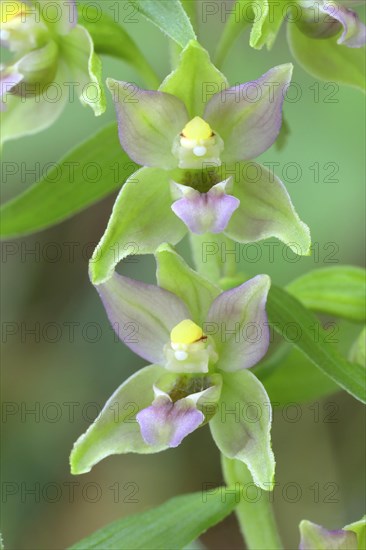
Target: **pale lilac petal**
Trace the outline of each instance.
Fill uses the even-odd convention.
[[[207,232],[214,233],[220,233],[225,230],[230,220],[233,213],[239,206],[240,202],[237,198],[225,193],[220,183],[206,193],[200,193],[188,187],[188,192],[180,199],[173,203],[171,207],[173,211],[186,225],[191,232],[198,234],[202,234]]]
[[[177,167],[178,162],[172,152],[173,143],[188,121],[188,114],[185,106],[181,100],[174,96],[163,92],[143,90],[131,83],[107,79],[107,85],[113,97],[117,115],[120,141],[123,148],[133,161],[141,165],[166,169]]]
[[[112,277],[106,282],[96,286],[104,305],[109,319],[116,333],[125,344],[136,353],[150,362],[161,363],[164,359],[163,348],[170,340],[170,332],[174,326],[183,320],[190,317],[187,307],[178,297],[171,293],[154,285],[146,284],[114,273]]]
[[[204,325],[204,334],[211,335],[215,342],[219,359],[218,368],[225,371],[233,371],[252,367],[261,360],[266,353],[269,345],[269,330],[267,316],[265,308],[268,293],[270,286],[270,278],[266,275],[259,275],[231,290],[222,293],[213,302],[207,316],[207,321]]]
[[[343,33],[337,41],[338,44],[342,44],[352,48],[358,48],[364,46],[366,42],[366,27],[360,20],[357,14],[346,7],[334,2],[328,2],[328,1],[320,5],[321,10],[333,19],[337,20],[343,27]]]
[[[286,91],[291,79],[292,71],[292,64],[286,64],[275,67],[256,80],[224,90],[214,95],[207,104],[204,116],[214,131],[218,133],[223,140],[225,149],[221,157],[222,161],[228,163],[252,159],[262,153],[272,145],[278,135],[282,122],[282,107]]]
[[[151,406],[144,409],[137,414],[136,418],[140,426],[142,436],[145,442],[151,445],[166,444],[170,447],[177,447],[185,437],[197,429],[204,419],[203,413],[195,408],[195,404],[184,398],[173,403],[168,396],[159,396]]]

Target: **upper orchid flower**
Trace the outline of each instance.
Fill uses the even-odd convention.
[[[241,460],[247,464],[256,483],[267,490],[271,488],[274,472],[274,460],[270,442],[271,406],[264,387],[248,369],[256,364],[266,353],[269,343],[269,331],[265,309],[265,305],[270,283],[268,276],[260,275],[229,291],[223,292],[190,269],[172,249],[165,245],[157,251],[158,272],[157,276],[160,287],[148,285],[115,274],[105,283],[97,287],[114,328],[119,335],[126,323],[134,323],[137,329],[136,337],[125,342],[131,349],[153,364],[141,370],[121,385],[107,403],[98,419],[76,443],[70,459],[73,473],[87,472],[95,464],[108,455],[127,452],[150,453],[177,446],[190,433],[208,422],[215,442],[225,456]]]
[[[73,101],[74,96],[79,97],[80,101],[91,106],[97,116],[103,113],[105,107],[102,88],[99,83],[100,61],[94,54],[93,43],[88,31],[77,23],[77,13],[75,0],[60,0],[50,3],[46,0],[1,0],[1,28],[0,33],[1,45],[7,47],[12,55],[11,61],[1,67],[0,79],[1,115],[2,128],[1,137],[2,142],[25,135],[35,133],[51,125],[57,118],[68,101]]]
[[[340,0],[336,2],[332,0],[283,0],[279,2],[271,2],[271,0],[263,0],[259,3],[253,0],[254,21],[250,37],[250,46],[260,50],[265,44],[269,49],[273,44],[281,25],[284,20],[288,20],[287,29],[288,41],[293,55],[306,71],[318,78],[325,80],[343,83],[365,89],[364,76],[364,51],[360,50],[366,43],[366,27],[360,20],[356,12],[348,8],[361,2],[352,0]],[[238,1],[225,30],[223,38],[218,51],[218,59],[221,63],[228,48],[228,43],[238,34],[237,13],[244,14],[248,12],[241,9],[241,2]],[[250,24],[253,20],[248,19],[244,22]]]
[[[366,516],[364,518],[347,526],[342,529],[334,530],[328,530],[321,526],[306,520],[301,521],[300,526],[300,532],[301,538],[299,550],[362,550],[365,548],[366,536]]]
[[[257,80],[229,88],[222,74],[211,64],[207,52],[192,40],[182,54],[180,65],[161,85],[159,91],[145,91],[131,84],[108,79],[108,86],[112,93],[116,107],[121,144],[133,161],[145,166],[127,180],[117,200],[105,234],[96,252],[91,269],[93,282],[98,283],[105,281],[111,274],[116,263],[128,253],[128,243],[136,243],[140,253],[152,253],[164,240],[176,244],[188,230],[194,233],[223,233],[242,244],[272,237],[279,238],[299,254],[308,254],[310,243],[309,229],[299,218],[281,181],[264,167],[249,160],[261,154],[273,144],[281,127],[283,101],[292,75],[292,66],[288,64],[273,68]]]

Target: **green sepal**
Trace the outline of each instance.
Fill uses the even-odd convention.
[[[307,36],[298,28],[296,24],[287,24],[287,31],[288,40],[292,54],[300,65],[309,73],[316,78],[327,81],[345,84],[365,91],[365,80],[364,76],[365,60],[365,48],[350,48],[344,45],[337,44],[337,36],[325,39],[314,39]]]
[[[163,367],[156,365],[151,365],[142,369],[126,380],[115,392],[106,403],[101,413],[87,431],[76,441],[70,456],[71,473],[75,475],[89,472],[94,465],[110,455],[130,452],[147,453],[159,452],[165,448],[164,446],[155,446],[146,444],[141,435],[139,426],[136,420],[136,414],[144,408],[150,406],[154,398],[153,386],[160,377],[165,372]]]
[[[153,254],[157,247],[168,239],[173,244],[179,242],[186,233],[186,227],[175,215],[171,209],[172,198],[170,194],[169,179],[169,172],[155,168],[142,168],[133,174],[126,182],[117,198],[106,230],[90,262],[90,274],[93,284],[101,284],[110,278],[114,271],[115,266],[124,258],[131,254]]]
[[[244,369],[234,373],[223,373],[223,385],[219,405],[219,410],[210,422],[211,433],[222,454],[228,458],[240,460],[246,464],[252,475],[255,484],[267,491],[273,490],[275,461],[271,446],[270,432],[272,416],[271,403],[263,385],[250,370]]]
[[[342,529],[352,531],[357,534],[358,550],[364,550],[366,547],[366,516],[363,517],[363,518],[357,521],[347,525]]]
[[[181,256],[179,256],[169,244],[164,244],[157,249],[155,254],[157,265],[157,281],[159,286],[177,295],[182,301],[186,303],[191,313],[193,319],[200,327],[206,319],[207,313],[212,302],[221,292],[220,288],[209,281],[190,268]]]
[[[174,95],[182,100],[186,106],[191,118],[195,116],[202,116],[205,105],[212,96],[228,87],[228,82],[224,76],[211,62],[208,52],[196,41],[192,40],[182,52],[180,58],[178,66],[171,74],[166,77],[159,88],[159,90]]]

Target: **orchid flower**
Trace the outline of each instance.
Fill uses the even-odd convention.
[[[299,254],[308,254],[310,245],[309,229],[299,218],[281,181],[263,166],[251,161],[270,147],[276,139],[281,126],[284,97],[291,78],[292,68],[290,64],[278,66],[270,70],[257,80],[229,88],[225,78],[211,63],[207,53],[193,40],[182,53],[180,65],[161,85],[159,91],[143,90],[130,83],[109,79],[107,83],[115,101],[121,145],[133,161],[144,166],[129,178],[121,190],[105,233],[92,263],[92,278],[94,283],[104,282],[111,275],[116,264],[127,254],[126,245],[134,241],[138,246],[140,254],[153,253],[162,242],[178,243],[188,231],[198,234],[223,232],[227,237],[241,243],[247,243],[276,236]]]
[[[271,405],[263,384],[249,371],[265,354],[269,344],[269,331],[265,307],[271,279],[265,275],[260,275],[229,291],[224,292],[189,268],[182,258],[168,245],[162,245],[156,253],[158,267],[157,276],[160,287],[135,281],[115,273],[108,281],[97,287],[110,321],[117,333],[129,322],[138,328],[137,338],[124,343],[152,364],[133,375],[116,390],[93,425],[77,441],[71,455],[72,473],[86,473],[95,464],[108,455],[127,452],[152,453],[178,446],[187,435],[209,422],[214,441],[225,456],[243,461],[250,470],[256,484],[270,491],[274,473],[274,459],[270,443]]]
[[[103,92],[99,82],[101,69],[99,60],[94,53],[93,43],[88,31],[77,23],[77,13],[75,0],[60,0],[50,3],[46,0],[1,0],[1,45],[9,49],[12,56],[11,60],[1,67],[0,84],[2,130],[1,135],[2,142],[25,135],[33,134],[50,126],[59,116],[68,101],[73,101],[73,97],[79,97],[82,104],[91,106],[97,116],[105,110]]]
[[[300,532],[301,538],[299,550],[362,550],[365,548],[366,536],[366,516],[360,520],[338,530],[328,530],[321,526],[307,520],[300,521]]]
[[[366,27],[360,20],[358,14],[349,8],[361,2],[352,0],[302,0],[275,2],[268,0],[260,0],[259,4],[253,1],[254,21],[250,37],[250,45],[259,50],[265,45],[271,49],[283,21],[287,19],[287,35],[290,48],[294,57],[305,70],[317,78],[351,85],[363,89],[365,88],[363,71],[365,60],[365,53],[363,47],[366,43]],[[241,5],[240,0],[236,3],[239,10]],[[233,16],[231,24],[235,24]]]

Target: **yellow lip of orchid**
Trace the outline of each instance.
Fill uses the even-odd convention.
[[[12,21],[16,18],[28,12],[28,6],[24,3],[18,0],[2,0],[0,6],[1,26],[5,25]]]
[[[172,345],[173,344],[180,345],[188,345],[198,341],[202,339],[204,335],[201,327],[197,325],[191,320],[185,319],[173,328],[170,335]]]

